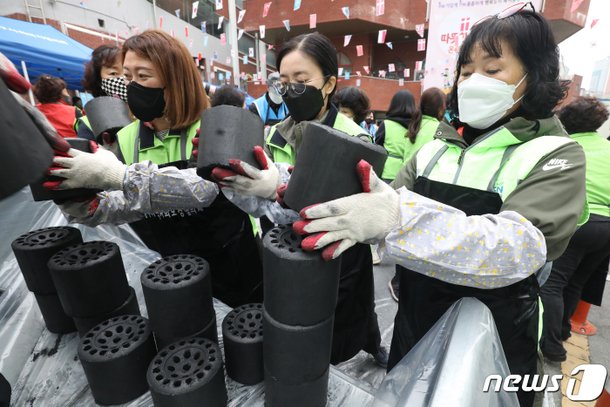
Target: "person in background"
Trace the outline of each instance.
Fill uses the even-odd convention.
[[[107,96],[117,97],[127,103],[127,90],[123,73],[121,49],[113,45],[101,45],[94,50],[90,61],[86,64],[84,76],[82,82],[83,88],[94,97]],[[78,137],[96,140],[87,117],[84,116],[78,120],[77,127]],[[116,149],[116,135],[103,134],[99,142],[109,148]]]
[[[235,87],[230,85],[223,85],[216,90],[214,94],[211,98],[211,107],[222,105],[229,105],[244,108],[245,94]]]
[[[268,89],[266,93],[257,99],[249,106],[249,110],[258,115],[266,126],[273,126],[281,121],[289,115],[288,109],[281,96],[277,92],[274,86],[279,80],[280,75],[276,71],[268,76],[267,83]]]
[[[123,165],[108,150],[90,154],[70,150],[70,157],[56,157],[55,162],[64,168],[53,169],[50,173],[66,179],[57,185],[47,185],[56,188],[74,188],[77,181],[87,185],[95,185],[104,190],[91,202],[75,202],[59,205],[70,221],[91,225],[128,222],[148,247],[165,256],[177,254],[195,254],[209,261],[214,296],[232,307],[262,300],[262,267],[254,234],[248,216],[219,194],[216,185],[197,177],[195,170],[186,170],[193,146],[192,141],[200,126],[200,116],[209,105],[199,74],[185,45],[163,31],[150,30],[128,38],[123,45],[123,70],[127,83],[128,105],[137,120],[120,130],[117,134]],[[186,194],[195,198],[171,200],[177,194]],[[179,182],[188,178],[183,185]]]
[[[335,94],[332,101],[338,108],[340,112],[350,118],[355,122],[359,124],[363,122],[370,108],[370,102],[368,97],[364,91],[357,87],[349,86],[338,90]]]
[[[610,253],[610,178],[610,143],[596,132],[609,117],[608,109],[598,99],[591,97],[580,97],[558,110],[557,115],[570,137],[583,148],[586,158],[586,188],[590,214],[588,222],[581,226],[572,237],[564,253],[552,262],[552,270],[546,282],[541,288],[540,293],[544,307],[544,320],[541,350],[546,359],[557,362],[566,361],[566,351],[562,343],[569,337],[571,328],[570,319],[576,309],[585,285],[595,288],[593,293],[587,297],[588,302],[600,306],[608,269],[608,257]],[[559,159],[548,167],[565,165]],[[593,278],[594,284],[587,283]]]
[[[404,148],[402,161],[403,165],[409,161],[423,145],[433,140],[435,134],[440,121],[443,119],[446,108],[446,95],[438,88],[432,88],[427,89],[423,92],[420,98],[420,107],[421,117],[420,126],[414,141],[409,136],[409,142],[404,143]],[[388,284],[391,296],[397,303],[399,296],[399,274],[398,269]]]
[[[548,21],[529,2],[516,4],[475,24],[461,45],[455,69],[455,80],[447,103],[453,116],[459,118],[458,128],[441,121],[432,141],[424,145],[400,171],[392,185],[388,185],[378,177],[366,161],[361,161],[356,168],[365,192],[308,207],[300,212],[302,220],[295,223],[293,229],[309,234],[301,246],[319,248],[326,257],[336,258],[356,242],[384,241],[387,260],[400,266],[400,293],[388,366],[391,370],[417,343],[454,303],[462,298],[473,297],[485,304],[492,313],[510,372],[521,377],[538,374],[539,284],[548,277],[549,263],[561,256],[578,226],[586,222],[588,215],[585,186],[585,155],[580,145],[569,137],[553,111],[568,89],[559,79],[559,51]],[[517,395],[521,407],[530,407],[543,392],[519,390]]]
[[[378,129],[378,127],[375,121],[374,111],[369,111],[361,125],[372,137],[375,142],[376,140],[376,133]]]
[[[33,92],[39,102],[36,106],[47,118],[60,135],[65,138],[78,137],[75,128],[77,119],[82,116],[80,110],[71,105],[71,97],[67,90],[66,84],[62,79],[48,75],[41,75],[34,86]]]
[[[359,124],[363,122],[370,107],[370,102],[368,97],[364,91],[357,87],[351,86],[338,90],[333,97],[332,101],[338,108],[341,113],[350,118],[356,123]],[[377,252],[376,244],[371,247],[372,253],[373,265],[380,264],[381,260]],[[366,130],[362,125],[361,127]]]
[[[84,109],[83,108],[82,100],[80,97],[76,96],[75,96],[73,97],[72,98],[72,105],[76,107],[77,107],[82,113]]]
[[[407,90],[399,90],[392,98],[386,114],[386,118],[379,127],[376,134],[376,144],[383,146],[388,153],[388,155],[381,178],[388,182],[393,181],[399,170],[405,162],[404,158],[405,154],[411,155],[430,139],[418,138],[418,134],[422,119],[422,115],[415,102],[415,100],[411,92]]]

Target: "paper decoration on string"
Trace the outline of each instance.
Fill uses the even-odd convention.
[[[391,42],[387,42],[386,44],[388,47],[389,48],[393,50],[393,43]]]
[[[309,19],[309,28],[311,29],[315,29],[317,24],[317,14],[310,14]]]
[[[344,68],[343,67],[339,67],[338,70],[338,75],[341,76],[343,75],[343,72]]]
[[[181,10],[180,9],[176,9],[175,12],[175,14],[179,19],[180,17]]]
[[[347,80],[351,79],[350,78],[350,72],[348,71],[347,70],[344,74],[344,78]]]
[[[363,56],[364,52],[363,51],[363,45],[358,45],[356,46],[357,56]]]
[[[268,44],[267,49],[269,50],[271,50],[275,47],[271,44]]]
[[[398,81],[399,86],[402,86],[400,87],[404,86],[405,81],[403,80],[405,79],[401,78]]]
[[[220,41],[221,45],[225,46],[227,42],[226,39],[226,35],[225,33],[221,33],[220,36]]]
[[[237,38],[238,40],[242,38],[240,37],[242,37],[244,33],[244,29],[240,29],[238,30],[238,34]]]
[[[407,68],[405,69],[404,70],[404,77],[406,78],[410,77],[410,70],[411,69]]]
[[[287,19],[282,21],[287,31],[290,31],[290,20]]]
[[[193,19],[197,17],[199,2],[198,0],[192,3],[192,16],[191,18]]]
[[[379,30],[378,34],[378,38],[377,42],[380,44],[385,43],[385,39],[387,34],[387,30]]]
[[[223,0],[215,0],[215,8],[216,10],[220,10],[223,9]]]
[[[388,66],[388,72],[395,72],[395,64],[393,63],[389,63]]]
[[[248,55],[243,55],[242,59],[242,63],[245,65],[248,64]]]
[[[363,69],[367,75],[368,73],[369,75],[370,71],[369,66],[363,66]]]
[[[217,28],[218,30],[222,29],[224,18],[224,16],[220,16],[219,19],[218,25]]]
[[[264,3],[262,15],[263,18],[267,17],[269,10],[271,6],[272,2],[268,2]]]
[[[265,38],[265,25],[259,25],[259,28],[260,38],[263,39]]]
[[[417,46],[417,51],[425,51],[426,49],[426,39],[424,38],[420,39],[418,39]]]
[[[380,70],[379,73],[379,77],[384,78],[386,77],[386,71],[384,70]]]
[[[350,17],[350,14],[349,7],[347,6],[343,7],[342,8],[342,12],[347,19],[351,18]]]
[[[361,81],[362,80],[358,79],[356,81],[356,86],[359,87],[361,86]]]
[[[356,75],[358,76],[362,76],[361,73],[361,71],[356,71]]]
[[[416,61],[415,66],[415,70],[417,71],[421,71],[423,67],[423,61]]]
[[[299,9],[300,9],[301,5],[301,0],[294,0],[294,5],[293,10],[295,11]]]
[[[207,26],[207,22],[206,21],[202,21],[201,24],[201,31],[205,33],[206,31]]]
[[[418,35],[423,38],[424,36],[424,34],[425,24],[417,24],[416,26],[415,24],[415,29]]]
[[[599,22],[599,19],[593,19],[591,22],[590,27],[591,29],[595,27],[594,26]]]
[[[237,22],[239,25],[243,19],[245,15],[246,11],[247,10],[243,9],[239,11]]]
[[[347,47],[345,46],[349,45],[350,41],[351,41],[352,35],[345,35],[344,38],[344,45],[342,46]]]
[[[249,47],[248,50],[248,56],[252,58],[254,57],[254,49],[253,47]]]
[[[185,25],[184,30],[185,34],[185,38],[186,36],[188,39],[189,34],[189,31],[188,26]]]
[[[376,16],[380,16],[384,14],[385,7],[385,3],[384,0],[376,0],[375,14]]]

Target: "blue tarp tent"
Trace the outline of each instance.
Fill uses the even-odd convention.
[[[69,89],[81,89],[82,87],[80,83],[84,72],[84,65],[90,58],[92,50],[67,36],[49,25],[36,24],[7,18],[0,17],[0,51],[10,59],[21,72],[22,66],[21,62],[25,61],[30,80],[33,84],[41,74],[47,74],[63,78],[67,82]]]

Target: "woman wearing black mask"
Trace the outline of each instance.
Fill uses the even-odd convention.
[[[148,247],[164,256],[176,254],[197,254],[210,263],[214,296],[232,306],[262,301],[262,271],[254,234],[248,216],[220,195],[214,184],[205,182],[194,175],[194,170],[178,171],[186,168],[193,146],[191,142],[200,126],[200,115],[208,106],[207,98],[197,69],[187,49],[182,43],[161,31],[147,31],[130,38],[123,44],[123,68],[127,85],[128,107],[138,119],[118,132],[119,153],[127,167],[101,151],[91,154],[69,153],[75,158],[55,159],[57,163],[70,170],[61,169],[54,173],[67,179],[58,188],[72,188],[79,183],[103,189],[121,189],[117,191],[100,193],[91,203],[73,203],[61,205],[71,220],[91,225],[132,221],[131,225]],[[192,199],[180,198],[173,200],[174,193],[189,195]],[[178,186],[178,179],[187,182]]]
[[[336,50],[328,38],[318,33],[299,35],[286,43],[278,53],[277,65],[281,81],[275,85],[277,92],[281,95],[289,110],[290,116],[272,127],[266,139],[266,164],[261,167],[270,169],[260,171],[241,163],[255,179],[218,169],[213,172],[230,195],[229,189],[243,195],[257,196],[269,202],[276,198],[276,189],[280,181],[275,167],[268,156],[272,157],[273,162],[293,165],[300,146],[303,131],[308,121],[318,122],[370,142],[371,138],[358,124],[338,111],[330,101],[336,89],[338,67]],[[358,244],[342,256],[339,298],[335,313],[331,362],[338,363],[349,359],[361,350],[373,355],[377,363],[385,367],[387,363],[387,352],[380,344],[381,338],[374,306],[373,273],[371,251],[369,245]],[[252,206],[262,207],[266,204],[264,200]]]

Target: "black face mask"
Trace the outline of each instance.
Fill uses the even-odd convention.
[[[164,92],[163,88],[151,88],[142,86],[132,80],[127,87],[127,101],[130,109],[134,116],[142,121],[149,122],[156,118],[162,117],[165,109]]]
[[[366,118],[365,121],[367,124],[371,124],[374,123],[374,119]]]
[[[304,93],[300,95],[293,92],[292,88],[289,87],[285,95],[282,96],[285,103],[293,120],[297,122],[312,120],[316,117],[324,105],[324,99],[322,95],[322,91],[314,86],[306,85]]]

